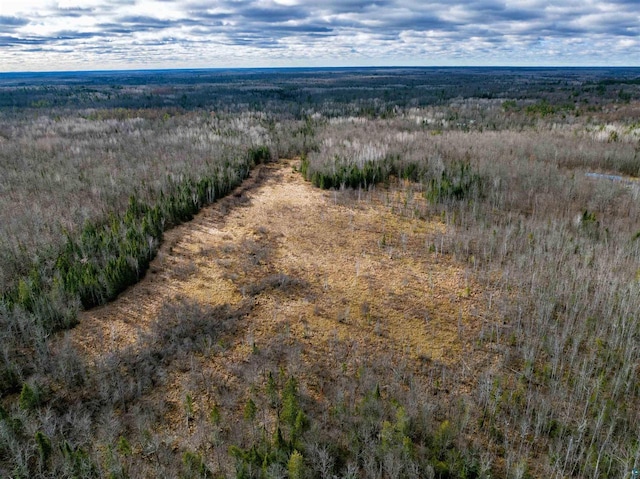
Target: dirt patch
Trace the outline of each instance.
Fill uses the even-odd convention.
[[[239,410],[239,392],[263,373],[256,358],[265,349],[297,371],[307,395],[322,401],[324,388],[337,371],[358,368],[358,363],[349,361],[350,356],[400,358],[413,364],[418,375],[435,366],[456,369],[460,388],[473,388],[473,366],[488,358],[471,345],[482,325],[481,286],[474,282],[463,266],[432,250],[434,235],[445,227],[441,222],[403,217],[392,212],[381,193],[362,193],[358,199],[348,198],[342,193],[318,190],[301,178],[295,160],[260,166],[235,193],[202,210],[194,220],[167,233],[160,251],[145,278],[110,304],[81,314],[80,323],[71,333],[72,341],[94,362],[106,354],[135,351],[158,325],[159,318],[166,318],[168,306],[185,303],[243,312],[237,328],[179,367],[167,368],[163,381],[152,390],[153,401],[166,403],[164,421],[156,426],[178,442],[185,440],[183,432],[185,394],[195,391],[202,409],[214,403]],[[187,314],[174,307],[174,315]],[[337,344],[347,345],[337,351]]]

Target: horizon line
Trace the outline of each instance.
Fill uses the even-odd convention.
[[[568,69],[609,69],[613,70],[624,69],[640,69],[639,65],[615,65],[607,66],[586,64],[565,66],[553,65],[426,65],[422,66],[410,65],[372,65],[364,66],[360,65],[346,66],[287,66],[267,67],[263,66],[247,67],[196,67],[138,68],[71,70],[34,70],[12,71],[0,71],[0,76],[5,75],[61,74],[87,74],[104,73],[151,72],[228,71],[240,71],[263,70],[277,71],[288,70],[341,70],[392,69],[409,69],[413,70],[428,69],[465,69],[469,68],[490,69]]]

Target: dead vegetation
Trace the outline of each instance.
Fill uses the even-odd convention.
[[[463,404],[442,406],[445,397],[462,399],[477,387],[473,369],[487,367],[496,355],[473,347],[473,340],[483,328],[491,328],[479,299],[485,293],[455,260],[430,250],[436,232],[445,229],[440,221],[417,221],[394,214],[378,192],[365,192],[359,202],[348,193],[329,193],[314,189],[296,171],[298,161],[262,166],[252,174],[262,179],[206,209],[190,223],[172,230],[151,267],[152,274],[110,304],[82,314],[78,326],[51,345],[50,355],[68,366],[53,377],[33,378],[33,384],[46,384],[50,397],[43,392],[42,402],[60,402],[86,419],[94,439],[85,459],[95,465],[114,462],[131,477],[154,474],[178,475],[181,458],[191,453],[202,459],[202,466],[216,474],[233,475],[239,466],[227,457],[228,446],[250,449],[265,434],[289,427],[269,397],[283,392],[262,393],[269,377],[275,377],[281,389],[289,377],[295,379],[300,404],[314,433],[301,431],[294,448],[304,451],[307,467],[321,467],[312,454],[320,454],[328,471],[349,470],[366,474],[364,467],[383,467],[373,450],[370,465],[362,465],[349,442],[331,445],[331,440],[349,441],[338,428],[346,413],[355,421],[373,421],[363,440],[379,442],[377,430],[385,422],[358,411],[376,390],[379,414],[407,414],[406,424],[429,412],[428,423],[457,429],[452,414]],[[120,439],[132,450],[126,456],[109,448]],[[471,456],[447,463],[446,469],[474,463]],[[430,471],[430,462],[415,461],[415,472]],[[246,401],[254,402],[257,412],[246,413]],[[50,470],[61,472],[65,463],[49,465]],[[394,464],[390,455],[391,467],[406,468],[411,462]],[[437,397],[437,403],[425,402],[421,397]],[[225,417],[212,422],[213,410]],[[440,452],[452,450],[453,441]],[[410,434],[403,429],[399,440]],[[93,413],[89,404],[100,405]],[[363,452],[374,443],[364,443]]]
[[[0,475],[11,477],[343,477],[347,478],[482,477],[623,477],[639,462],[638,233],[640,214],[634,180],[613,182],[586,173],[638,174],[638,104],[607,83],[565,87],[556,79],[552,90],[539,90],[548,79],[543,75],[514,98],[459,98],[421,106],[416,98],[401,108],[390,100],[347,98],[338,93],[295,118],[282,103],[272,105],[277,114],[240,111],[217,114],[194,110],[51,110],[49,117],[32,110],[0,117],[1,153],[9,166],[1,181],[4,224],[0,230],[3,296],[0,302]],[[150,261],[143,279],[106,305],[84,311],[65,273],[90,268],[89,280],[135,270],[139,251]],[[209,172],[224,180],[242,177],[257,164],[246,181],[222,200],[210,190]],[[166,231],[168,212],[185,221],[198,211],[193,220]],[[301,159],[269,162],[290,154]],[[121,254],[113,268],[108,255]],[[24,201],[33,197],[33,216]],[[54,332],[79,320],[72,330]]]

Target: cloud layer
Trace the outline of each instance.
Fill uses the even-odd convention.
[[[530,0],[508,1],[480,0],[443,2],[411,0],[177,0],[63,0],[55,2],[32,0],[4,0],[0,9],[0,71],[51,70],[83,70],[125,68],[176,68],[266,66],[383,65],[619,65],[640,66],[640,7],[637,0]]]

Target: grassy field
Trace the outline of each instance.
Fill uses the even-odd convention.
[[[366,71],[221,78],[195,85],[182,75],[134,85],[123,76],[120,89],[93,77],[82,87],[51,79],[25,86],[13,78],[2,78],[0,121],[0,335],[0,475],[11,477],[585,477],[627,477],[640,463],[640,203],[640,96],[636,71],[452,71]],[[592,173],[617,175],[622,182]]]

